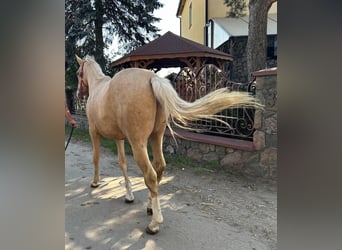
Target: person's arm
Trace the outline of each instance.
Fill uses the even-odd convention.
[[[69,123],[72,127],[77,127],[77,123],[73,118],[67,106],[65,104],[65,116],[67,119]]]

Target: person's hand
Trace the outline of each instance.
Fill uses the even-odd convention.
[[[73,118],[71,121],[70,119],[70,124],[72,127],[77,128],[77,123]]]

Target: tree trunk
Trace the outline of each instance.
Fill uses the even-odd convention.
[[[104,22],[103,18],[104,14],[104,10],[102,2],[102,0],[95,0],[95,7],[96,11],[95,20],[95,56],[94,54],[95,59],[101,67],[104,73],[106,61],[104,57],[104,47],[103,30],[103,26]]]
[[[274,1],[275,0],[249,0],[249,25],[247,45],[247,60],[248,80],[251,81],[251,73],[258,70],[266,68],[267,38],[267,14],[269,9]]]

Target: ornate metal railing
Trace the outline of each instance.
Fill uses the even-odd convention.
[[[181,98],[187,101],[192,102],[214,90],[225,87],[230,90],[243,91],[249,92],[253,95],[255,95],[255,87],[252,82],[247,84],[233,82],[227,79],[224,73],[220,69],[213,65],[205,65],[195,72],[189,68],[183,68],[178,74],[173,83],[174,87]],[[252,141],[253,139],[254,125],[254,108],[241,108],[237,107],[224,110],[218,114],[224,122],[228,123],[230,127],[220,121],[205,119],[199,120],[191,123],[191,127],[195,129],[199,133],[240,139]]]
[[[74,103],[73,101],[74,107],[74,112],[77,116],[78,115],[86,116],[86,105],[88,96],[87,98],[87,96],[81,97],[83,98],[74,96]]]

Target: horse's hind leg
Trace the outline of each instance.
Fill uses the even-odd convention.
[[[157,178],[158,184],[159,184],[162,178],[165,168],[166,164],[163,153],[162,148],[163,137],[165,129],[165,125],[157,131],[155,131],[151,134],[150,138],[151,148],[152,146],[153,160],[152,165],[157,174]],[[147,212],[148,216],[153,214],[152,205],[152,199],[151,194],[150,194],[147,207]]]
[[[134,197],[131,186],[131,183],[128,177],[127,168],[127,163],[125,155],[124,146],[124,140],[116,140],[116,143],[118,150],[119,165],[121,169],[125,179],[125,185],[126,189],[125,202],[130,203],[134,201]]]
[[[158,183],[161,181],[166,164],[163,153],[162,149],[162,145],[164,130],[163,131],[156,133],[152,133],[150,137],[150,141],[152,149],[153,156],[153,160],[152,164],[157,174],[157,179]]]
[[[99,186],[99,166],[100,150],[100,146],[101,138],[99,134],[94,131],[90,129],[89,130],[90,134],[93,148],[93,156],[94,172],[94,176],[92,184],[91,182],[91,187],[95,188]]]
[[[147,150],[147,143],[131,143],[134,157],[135,160],[142,171],[144,176],[144,181],[150,192],[151,198],[151,206],[153,210],[153,214],[151,222],[146,229],[146,232],[150,234],[156,234],[159,230],[159,224],[163,223],[163,217],[161,212],[158,194],[158,185],[157,174],[149,160]]]

